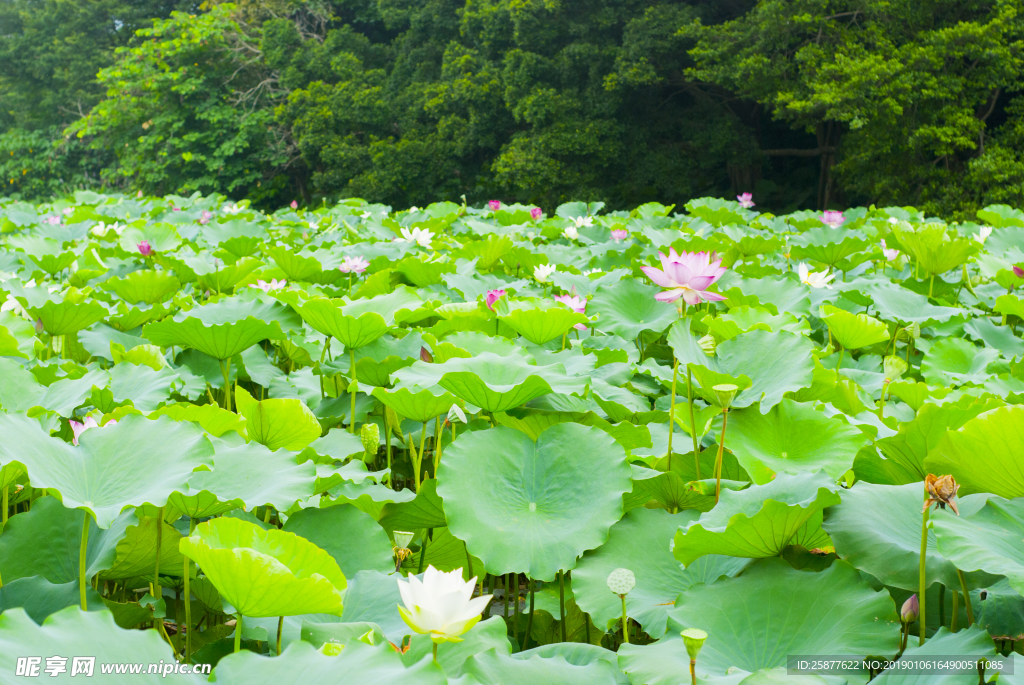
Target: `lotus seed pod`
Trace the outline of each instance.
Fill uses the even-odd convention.
[[[411,543],[414,536],[413,532],[394,530],[394,538],[396,546],[403,549],[407,549]]]
[[[693,628],[689,628],[680,632],[689,656],[691,660],[695,660],[708,636],[706,632],[702,630]]]
[[[725,409],[729,408],[739,389],[735,384],[720,384],[712,387],[713,393],[719,406]]]
[[[633,572],[628,569],[623,568],[619,568],[612,571],[609,575],[607,580],[607,584],[609,588],[613,593],[621,596],[630,592],[635,586],[636,581]]]
[[[326,642],[320,647],[320,651],[323,655],[334,657],[340,655],[345,647],[345,645],[335,642]]]
[[[371,460],[376,456],[380,443],[379,426],[375,423],[364,423],[360,429],[360,436],[364,450],[364,460]]]
[[[712,337],[709,333],[698,340],[698,344],[707,356],[712,357],[715,355],[717,344],[713,336]]]
[[[907,370],[908,366],[905,360],[897,356],[893,355],[884,358],[883,367],[884,375],[887,380],[891,381],[896,379],[903,375]]]

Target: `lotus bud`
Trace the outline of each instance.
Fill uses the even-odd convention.
[[[147,240],[143,240],[138,244],[137,249],[140,254],[144,256],[149,256],[152,254],[153,250],[152,246]]]
[[[369,422],[363,424],[360,429],[360,437],[364,450],[364,461],[371,461],[376,456],[380,443],[379,426],[375,423]]]
[[[388,426],[394,435],[400,439],[405,439],[401,432],[402,417],[391,407],[385,407],[385,415]]]
[[[43,333],[45,329],[44,325],[41,319],[37,318],[34,323],[34,329],[37,335]]]
[[[735,384],[718,384],[711,388],[719,406],[724,409],[728,409],[735,397],[739,389]]]
[[[916,339],[921,336],[920,324],[916,322],[900,330],[897,335],[897,339],[901,341]]]
[[[634,573],[628,569],[623,568],[619,568],[612,571],[607,578],[607,584],[610,590],[616,595],[623,596],[627,594],[634,588],[636,583]]]
[[[904,602],[901,609],[901,621],[904,623],[912,623],[918,619],[920,612],[920,607],[917,593],[913,595]]]
[[[1013,266],[1013,274],[1019,278],[1024,277],[1024,269],[1017,265]]]
[[[715,355],[717,344],[713,336],[709,334],[698,340],[698,344],[707,356],[712,357]]]
[[[702,630],[694,628],[690,628],[680,631],[689,656],[691,660],[696,660],[699,653],[708,636],[706,632]]]
[[[900,377],[907,371],[908,367],[907,363],[900,357],[894,355],[885,357],[883,364],[884,375],[887,381],[892,381]]]

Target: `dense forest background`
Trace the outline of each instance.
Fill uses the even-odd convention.
[[[402,207],[444,199],[523,201],[550,207],[568,199],[605,201],[613,209],[651,201],[682,203],[693,197],[753,192],[758,208],[778,212],[859,204],[913,204],[931,213],[960,218],[991,202],[1024,205],[1024,0],[240,0],[234,4],[180,0],[0,0],[0,171],[5,193],[36,201],[84,187],[155,193],[219,192],[266,206],[357,196]]]

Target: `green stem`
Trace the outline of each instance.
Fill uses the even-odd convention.
[[[352,377],[350,390],[351,394],[351,410],[349,420],[349,430],[350,434],[354,434],[355,423],[356,401],[357,386],[356,365],[354,353],[354,349],[350,348],[350,359],[351,373]]]
[[[392,463],[392,447],[391,443],[392,437],[392,429],[386,409],[384,413],[384,418],[386,438],[386,448],[388,477],[388,486],[393,488]]]
[[[930,507],[926,507],[923,511],[922,516],[922,524],[921,545],[919,567],[919,603],[920,607],[919,622],[919,647],[925,643],[926,629],[926,564],[928,521]]]
[[[240,651],[241,643],[241,637],[243,626],[243,618],[241,613],[236,613],[236,622],[234,638],[234,652],[236,653]]]
[[[87,585],[86,574],[86,556],[89,528],[90,517],[89,513],[86,509],[84,512],[84,521],[80,546],[79,561],[80,601],[81,609],[87,612],[86,589]]]
[[[691,658],[690,662],[690,666],[691,684],[693,685],[697,685],[697,681],[695,671],[695,666],[696,660]]]
[[[320,364],[320,384],[321,400],[325,399],[325,383],[323,371],[323,365],[330,339],[329,335],[325,341],[324,347],[323,347],[319,364]]]
[[[940,583],[939,588],[939,625],[940,627],[945,625],[945,585]]]
[[[967,627],[969,628],[974,622],[974,615],[970,595],[967,588],[965,576],[961,570],[957,569],[958,576],[961,586],[961,590],[963,594],[968,623]]]
[[[561,642],[567,642],[566,628],[565,599],[564,571],[560,570],[559,573],[559,606],[560,612]]]
[[[224,409],[231,412],[231,406],[230,375],[231,360],[229,357],[226,361],[221,361],[221,366],[224,379]]]
[[[842,359],[845,352],[845,347],[839,351],[840,352],[837,364],[835,371],[836,371],[837,375],[842,376],[840,371]]]
[[[418,568],[418,573],[422,573],[424,568],[424,564],[426,556],[429,538],[430,533],[432,529],[428,528],[426,533],[423,538],[420,552],[420,556]]]
[[[620,595],[622,606],[622,625],[623,639],[624,643],[629,643],[628,628],[628,620],[625,594]]]
[[[419,450],[419,454],[416,477],[417,487],[417,492],[419,492],[422,477],[420,471],[424,454],[426,431],[426,422],[424,421],[421,428],[421,438]]]
[[[434,476],[436,479],[441,456],[441,440],[443,432],[443,427],[440,416],[439,414],[436,418],[435,426],[434,447]]]
[[[696,480],[700,480],[700,461],[698,445],[698,440],[695,427],[695,418],[693,402],[692,373],[688,366],[687,371],[687,380],[688,400],[690,421],[691,433],[692,438],[695,463]]]
[[[519,597],[518,593],[519,589],[518,578],[518,574],[510,574],[513,580],[514,587],[513,591],[514,609],[514,619],[513,623],[514,639],[518,641],[518,631],[520,611]]]
[[[527,622],[526,631],[523,640],[521,651],[525,651],[527,645],[529,640],[533,622],[534,614],[535,590],[535,582],[532,578],[528,578],[528,583],[530,595],[530,613]]]
[[[669,425],[670,433],[669,431],[667,450],[667,466],[666,471],[671,471],[672,455],[672,443],[674,431],[676,390],[678,369],[678,359],[674,359],[673,373],[673,377],[671,389],[670,416]]]
[[[728,408],[723,408],[723,423],[721,437],[715,465],[716,488],[715,503],[717,505],[720,497],[722,464],[724,451],[725,437],[727,424]]]
[[[184,586],[186,627],[185,642],[185,663],[190,663],[191,647],[191,636],[192,630],[190,601],[191,597],[190,592],[190,581],[191,561],[188,557],[184,557]],[[193,534],[195,526],[195,519],[190,517],[190,526],[189,537]]]
[[[508,617],[509,600],[511,588],[511,574],[505,574],[504,580],[503,605],[503,616],[506,620]]]
[[[281,654],[282,637],[283,629],[283,623],[284,617],[280,615],[277,631],[276,652],[279,657]]]
[[[158,600],[162,598],[162,591],[159,582],[159,576],[162,539],[162,529],[164,514],[164,507],[160,507],[157,518],[156,547],[156,558],[154,572],[154,578],[152,588],[152,594],[154,599]]]
[[[959,606],[959,591],[954,589],[952,592],[952,613],[950,627],[950,631],[955,633],[957,629]]]
[[[438,643],[434,642],[436,643],[433,643],[433,660],[436,665],[437,663]]]
[[[4,528],[8,520],[9,498],[9,485],[3,487],[2,498],[2,511],[0,511],[0,516],[3,516],[0,520],[0,528]]]
[[[930,278],[929,291],[928,296],[930,299],[933,295],[934,275],[934,274],[932,274]]]

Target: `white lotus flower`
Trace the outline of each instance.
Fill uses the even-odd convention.
[[[984,244],[987,238],[991,235],[993,231],[993,227],[989,226],[981,226],[979,233],[974,236],[974,238],[978,243]]]
[[[242,211],[243,208],[236,203],[234,204],[225,204],[222,209],[223,213],[232,214],[232,215],[237,214]]]
[[[424,229],[416,228],[411,229],[407,228],[401,228],[401,238],[395,238],[393,242],[414,242],[420,246],[428,249],[431,248],[431,242],[434,236],[433,232]]]
[[[569,226],[563,230],[562,235],[566,238],[570,240],[574,240],[578,239],[579,235],[578,231],[576,226]]]
[[[594,221],[593,217],[588,215],[584,217],[577,217],[574,219],[576,228],[589,227],[593,225]]]
[[[485,595],[474,599],[472,596],[476,582],[476,576],[467,582],[462,579],[462,568],[447,573],[441,572],[429,564],[422,581],[411,575],[407,580],[397,579],[404,606],[398,606],[402,618],[411,629],[420,634],[429,634],[434,643],[463,641],[461,637],[478,622],[492,595]]]
[[[542,264],[535,267],[534,274],[534,278],[538,281],[543,283],[547,281],[552,274],[557,270],[557,265],[549,264]]]
[[[801,282],[813,288],[833,288],[828,283],[835,278],[835,274],[828,274],[827,271],[815,272],[811,272],[805,263],[801,263],[798,268],[799,277]]]

